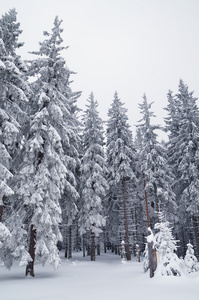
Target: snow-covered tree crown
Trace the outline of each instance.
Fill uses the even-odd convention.
[[[23,31],[19,29],[20,25],[16,18],[17,13],[15,9],[11,9],[10,11],[1,17],[0,22],[0,39],[2,39],[4,43],[4,44],[7,54],[12,56],[16,54],[15,53],[16,49],[22,46],[24,44],[20,42],[18,42],[18,38],[19,36],[22,32]]]

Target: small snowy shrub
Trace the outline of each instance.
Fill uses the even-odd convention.
[[[190,273],[194,272],[199,271],[199,264],[197,259],[194,254],[193,246],[189,243],[187,245],[187,249],[186,254],[184,258],[184,270],[186,273]]]
[[[164,223],[163,220],[163,216],[161,213],[159,216],[160,219],[160,223],[156,223],[154,228],[159,230],[159,231],[155,236],[157,253],[158,259],[158,264],[156,272],[156,274],[158,273],[162,275],[168,275],[181,276],[182,274],[182,270],[181,261],[178,257],[175,252],[177,249],[177,245],[176,247],[177,241],[173,238],[172,234],[172,230],[169,226],[169,222],[165,221]]]

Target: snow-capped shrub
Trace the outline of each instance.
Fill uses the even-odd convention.
[[[163,220],[163,215],[159,213],[160,223],[155,223],[155,229],[158,229],[159,231],[155,236],[156,243],[155,245],[157,250],[158,264],[156,272],[156,274],[167,275],[181,276],[182,274],[182,266],[181,261],[178,257],[175,252],[177,249],[177,245],[176,247],[177,242],[173,237],[171,228],[169,228],[169,222],[165,221],[165,222],[161,221]]]
[[[186,273],[190,273],[194,272],[199,271],[199,264],[197,259],[194,254],[194,250],[192,245],[189,242],[187,245],[187,249],[186,254],[184,258],[184,270]]]

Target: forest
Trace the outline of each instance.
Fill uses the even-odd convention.
[[[163,128],[150,122],[154,115],[152,108],[153,103],[149,103],[145,94],[139,104],[141,119],[138,123],[134,138],[128,120],[128,112],[118,93],[113,91],[113,99],[109,109],[107,123],[101,119],[98,112],[98,105],[93,92],[88,96],[86,109],[82,112],[78,106],[79,91],[72,91],[70,75],[74,72],[69,70],[62,54],[68,48],[63,45],[61,20],[55,17],[51,33],[44,31],[44,37],[37,52],[32,52],[34,59],[27,61],[18,55],[17,50],[24,45],[20,40],[21,31],[16,10],[12,9],[0,17],[0,260],[7,269],[11,269],[14,262],[26,267],[26,275],[34,275],[34,261],[39,260],[43,266],[47,263],[52,264],[56,269],[61,263],[59,251],[63,249],[66,258],[71,259],[74,252],[82,252],[84,256],[89,256],[92,261],[96,260],[102,250],[105,254],[108,250],[128,261],[134,256],[139,260],[140,256],[144,257],[144,269],[149,270],[149,246],[152,241],[157,251],[162,274],[180,275],[182,268],[189,272],[198,271],[199,247],[199,110],[196,98],[185,83],[180,78],[177,95],[169,90],[167,95],[168,103],[165,109],[167,113]],[[159,142],[157,132],[161,129],[167,133],[168,141]]]

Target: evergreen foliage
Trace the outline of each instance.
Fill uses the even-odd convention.
[[[109,203],[109,228],[112,238],[114,238],[113,242],[120,245],[121,239],[125,241],[127,256],[127,260],[131,260],[130,249],[129,226],[129,222],[132,222],[131,211],[133,204],[134,194],[132,192],[136,185],[135,166],[135,151],[133,147],[132,134],[128,122],[127,111],[124,107],[124,105],[118,97],[117,91],[115,92],[113,101],[108,112],[107,131],[107,155],[108,177],[108,181],[110,186]]]
[[[171,170],[167,163],[167,149],[161,144],[157,140],[157,135],[155,130],[160,128],[159,126],[151,124],[151,118],[156,116],[151,111],[151,107],[153,103],[148,103],[146,96],[145,94],[143,97],[143,102],[139,105],[141,113],[143,117],[140,121],[139,127],[140,133],[142,136],[141,144],[139,147],[139,165],[141,166],[140,181],[143,181],[144,176],[144,183],[142,183],[143,187],[145,183],[145,190],[147,194],[147,200],[149,204],[149,214],[152,227],[157,220],[158,220],[156,215],[160,210],[164,210],[166,214],[168,219],[173,222],[175,221],[175,214],[176,208],[175,199],[175,195],[172,189],[173,178]]]
[[[169,162],[175,176],[175,180],[174,191],[178,200],[177,204],[179,208],[178,212],[179,222],[179,226],[178,230],[180,238],[187,244],[191,234],[194,238],[192,238],[197,253],[199,253],[198,217],[199,213],[198,192],[199,183],[198,178],[199,167],[198,160],[199,154],[198,150],[199,140],[199,111],[196,103],[197,98],[193,97],[193,92],[189,92],[187,85],[180,79],[179,88],[179,93],[173,97],[169,93],[169,104],[167,108],[169,115],[167,119],[165,120],[169,138],[168,149]],[[188,231],[189,227],[192,232]],[[183,257],[186,253],[182,253]]]
[[[0,22],[0,102],[0,221],[1,227],[0,232],[1,240],[0,259],[2,259],[6,267],[9,269],[12,264],[13,256],[17,256],[15,251],[16,247],[12,242],[12,237],[9,231],[12,232],[12,227],[17,226],[13,222],[13,218],[12,217],[15,212],[10,207],[16,205],[11,202],[9,196],[14,195],[13,186],[13,176],[16,170],[15,162],[18,158],[23,138],[23,130],[27,117],[24,111],[28,101],[28,97],[31,93],[29,86],[25,78],[25,74],[27,69],[21,58],[16,53],[16,49],[23,45],[17,41],[21,32],[20,25],[16,18],[17,12],[13,9],[1,17]],[[26,256],[26,250],[21,246],[20,256]],[[22,229],[20,225],[18,229],[18,235],[20,236]]]
[[[110,249],[130,261],[132,252],[144,251],[144,271],[149,269],[150,240],[152,236],[150,226],[157,231],[155,236],[158,259],[158,267],[156,274],[182,276],[182,268],[188,274],[199,270],[197,259],[199,255],[199,114],[197,100],[184,82],[180,80],[177,94],[173,95],[172,91],[168,92],[167,116],[164,129],[168,134],[168,143],[158,143],[157,130],[161,129],[159,125],[154,125],[152,120],[155,116],[151,109],[153,103],[149,103],[145,94],[139,108],[142,115],[134,141],[128,121],[127,110],[115,92],[106,123],[106,146],[104,140],[103,122],[98,113],[98,104],[91,92],[81,123],[78,116],[80,111],[77,100],[81,93],[72,91],[70,77],[73,73],[67,66],[62,54],[68,47],[63,47],[61,20],[55,16],[54,24],[51,32],[44,32],[44,40],[39,43],[39,50],[32,52],[34,59],[25,63],[16,51],[24,44],[18,40],[22,31],[18,22],[16,10],[13,9],[0,17],[0,261],[7,269],[11,268],[14,260],[18,261],[19,265],[26,265],[26,275],[34,275],[34,259],[40,260],[43,265],[50,262],[56,269],[61,263],[58,247],[65,248],[65,257],[71,258],[73,249],[85,251],[86,246],[91,259],[95,261],[96,251],[100,255],[100,244],[104,238],[104,252]],[[145,248],[147,227],[150,234],[147,238],[148,243]],[[177,253],[184,257],[184,262],[178,258]],[[164,211],[166,222],[159,211]]]
[[[199,264],[197,259],[195,255],[194,256],[194,251],[193,247],[189,242],[187,245],[187,249],[186,254],[184,258],[184,270],[186,273],[190,273],[194,272],[199,271]]]
[[[82,188],[81,193],[81,203],[79,223],[80,223],[80,234],[90,233],[91,245],[90,243],[91,251],[91,260],[95,260],[95,239],[98,237],[106,223],[105,217],[103,214],[103,200],[106,195],[106,191],[108,190],[108,185],[105,176],[107,172],[106,167],[105,153],[103,147],[104,143],[103,132],[103,125],[98,113],[97,108],[98,104],[94,99],[93,93],[92,92],[88,100],[87,110],[85,111],[84,120],[83,145],[83,153],[81,171],[81,184]]]
[[[178,257],[175,252],[177,249],[177,242],[173,237],[172,233],[172,229],[169,226],[169,222],[163,220],[164,218],[162,213],[159,213],[159,217],[160,223],[156,223],[154,228],[158,230],[159,230],[155,235],[155,239],[156,241],[155,246],[157,250],[158,263],[157,270],[156,272],[162,274],[160,275],[164,275],[171,276],[169,275],[177,276],[181,276],[182,274],[182,267],[180,259]]]

